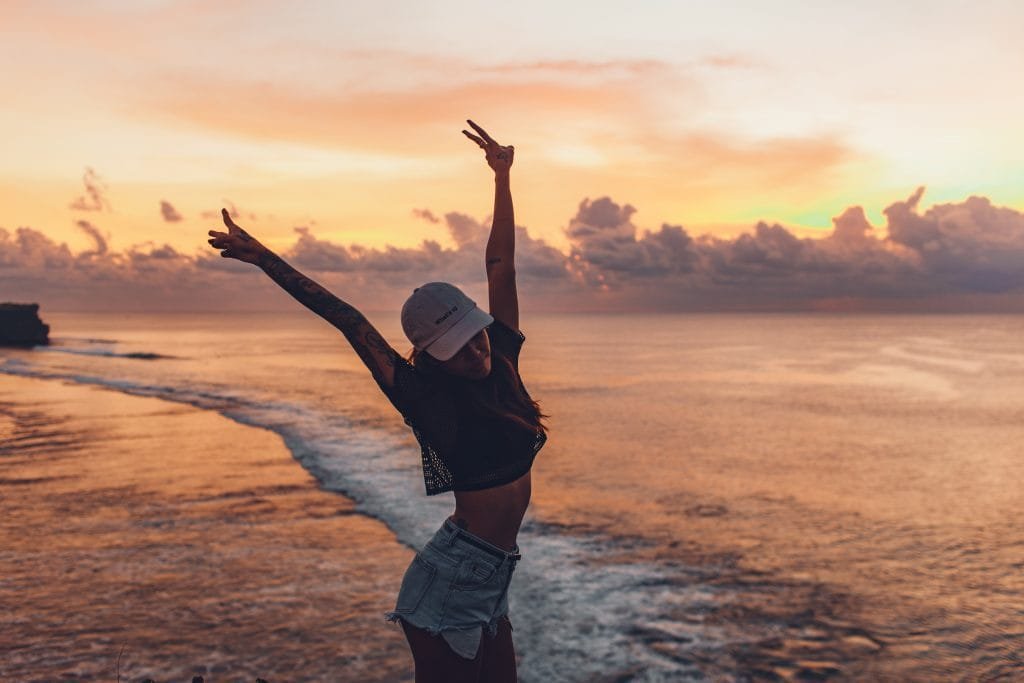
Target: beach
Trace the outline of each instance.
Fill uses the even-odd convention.
[[[330,680],[389,681],[411,679],[412,665],[401,630],[385,623],[380,613],[391,606],[400,576],[380,568],[406,564],[412,556],[379,521],[354,513],[352,501],[323,489],[293,458],[277,434],[186,405],[65,382],[0,375],[0,605],[0,679],[6,681],[115,680],[119,653],[121,680],[181,681],[200,674],[211,680],[325,681]]]

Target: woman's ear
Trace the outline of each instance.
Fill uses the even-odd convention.
[[[414,348],[410,353],[409,359],[412,364],[419,369],[434,370],[440,369],[441,363],[426,352]]]

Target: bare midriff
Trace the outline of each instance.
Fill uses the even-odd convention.
[[[456,509],[449,519],[470,533],[483,539],[507,551],[511,551],[515,545],[521,523],[529,504],[531,492],[531,476],[528,472],[522,477],[503,485],[483,490],[455,492]]]

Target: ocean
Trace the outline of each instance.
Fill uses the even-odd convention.
[[[768,314],[524,315],[521,370],[525,383],[550,418],[550,438],[534,464],[533,500],[518,541],[523,552],[508,598],[522,681],[813,680],[1024,680],[1024,317],[987,315]],[[81,384],[187,404],[280,434],[295,460],[325,489],[352,502],[355,512],[384,523],[378,544],[419,549],[455,506],[451,494],[425,497],[416,442],[340,333],[310,313],[128,314],[43,312],[54,344],[46,348],[0,350],[0,373]],[[368,316],[401,353],[409,350],[393,312]],[[378,567],[397,591],[405,565],[396,561]],[[387,599],[360,617],[379,621],[392,605]],[[345,574],[348,560],[341,552],[331,570]]]

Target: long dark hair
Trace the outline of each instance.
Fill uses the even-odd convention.
[[[466,380],[446,372],[440,362],[427,353],[414,348],[409,355],[409,360],[412,364],[466,397],[471,408],[483,417],[497,418],[513,429],[535,433],[539,430],[547,433],[547,427],[542,421],[549,416],[541,412],[540,404],[527,394],[520,380],[518,372],[506,356],[494,353],[492,348],[492,365],[490,374],[482,380]]]

